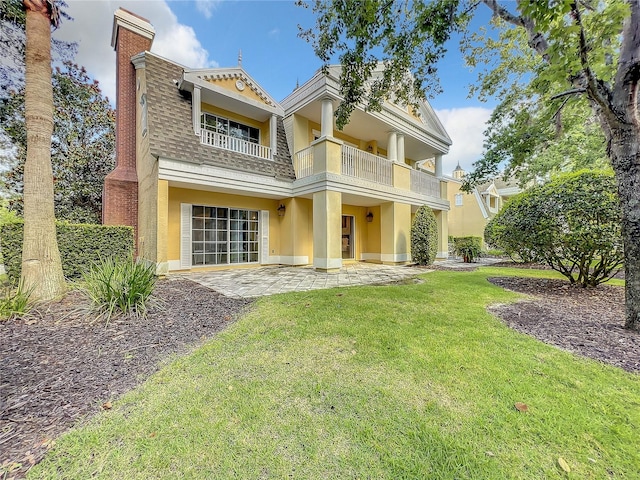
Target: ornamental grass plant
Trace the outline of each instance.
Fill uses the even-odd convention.
[[[16,316],[21,316],[29,312],[30,306],[30,298],[32,290],[25,287],[22,281],[19,282],[17,288],[12,288],[8,281],[3,283],[2,287],[2,297],[0,297],[0,320],[7,320]]]
[[[83,275],[84,286],[80,289],[88,296],[96,310],[108,320],[114,315],[127,314],[137,317],[144,317],[147,313],[153,291],[156,284],[155,265],[135,261],[131,258],[125,259],[114,257],[108,257],[92,265],[88,273]]]

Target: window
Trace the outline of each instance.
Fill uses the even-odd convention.
[[[210,131],[258,144],[260,137],[260,132],[258,128],[252,127],[221,117],[207,113],[203,113],[201,117],[201,128]]]
[[[192,265],[217,265],[247,263],[258,263],[258,211],[193,205],[192,210],[191,226],[192,230]]]
[[[459,193],[455,195],[455,205],[458,206],[462,206],[463,204],[463,194]]]

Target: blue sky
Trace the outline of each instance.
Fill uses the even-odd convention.
[[[99,81],[106,95],[113,100],[115,93],[115,55],[110,46],[113,12],[121,6],[148,19],[157,31],[151,51],[189,67],[222,67],[235,66],[238,61],[238,51],[242,50],[243,67],[257,82],[277,100],[281,100],[292,91],[298,81],[302,83],[311,77],[322,64],[314,55],[310,44],[298,37],[298,24],[305,28],[313,26],[314,16],[311,10],[295,6],[294,0],[280,1],[269,0],[261,1],[202,0],[190,1],[138,0],[67,0],[69,13],[75,20],[66,23],[54,34],[58,37],[79,42],[77,61],[85,66],[91,75]],[[467,86],[475,80],[477,74],[465,67],[458,46],[458,39],[453,39],[447,57],[439,66],[443,94],[429,100],[455,143],[445,158],[445,172],[451,172],[458,162],[468,171],[481,154],[484,124],[494,105],[467,98]],[[488,8],[479,6],[481,16],[474,21],[474,27],[484,23],[490,18]]]

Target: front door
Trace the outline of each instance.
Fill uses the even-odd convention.
[[[341,245],[342,253],[342,259],[354,259],[355,256],[354,241],[355,226],[354,223],[355,220],[353,216],[347,215],[342,215],[342,241]]]

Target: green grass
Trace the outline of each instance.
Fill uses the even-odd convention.
[[[471,272],[435,272],[423,275],[424,283],[379,287],[356,287],[265,297],[244,318],[191,355],[177,360],[84,426],[62,437],[42,463],[31,469],[29,478],[224,479],[290,478],[311,479],[436,479],[637,478],[640,465],[637,434],[640,430],[640,376],[566,353],[510,330],[485,311],[486,304],[515,301],[518,296],[487,283],[492,268]],[[567,475],[558,467],[558,457],[564,458],[573,470]],[[514,407],[514,402],[526,402],[530,411],[521,414]],[[546,275],[535,272],[518,270],[517,274]]]

